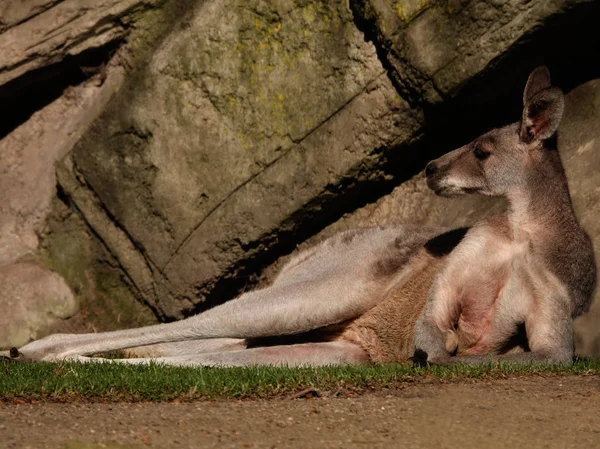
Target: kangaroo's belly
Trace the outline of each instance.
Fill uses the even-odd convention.
[[[455,325],[457,337],[457,353],[462,354],[468,352],[472,354],[486,353],[491,349],[482,344],[485,336],[492,331],[510,280],[507,267],[498,267],[490,273],[484,273],[479,277],[465,284],[461,290],[461,296],[459,301],[460,315]]]

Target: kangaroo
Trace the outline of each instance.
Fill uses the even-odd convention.
[[[595,263],[590,239],[579,225],[572,207],[568,186],[556,144],[556,132],[563,114],[563,93],[551,85],[549,71],[544,66],[532,71],[525,88],[523,114],[519,122],[494,130],[428,164],[425,171],[428,186],[438,195],[449,196],[477,193],[508,198],[508,211],[477,223],[473,228],[451,229],[405,225],[345,231],[297,255],[283,268],[271,286],[253,291],[197,315],[178,322],[112,332],[75,335],[55,334],[4,353],[6,357],[27,360],[71,359],[97,362],[105,359],[88,356],[124,349],[130,358],[116,359],[116,363],[147,363],[151,361],[174,365],[316,365],[403,362],[412,357],[416,363],[450,364],[455,363],[481,364],[495,362],[570,364],[573,356],[572,320],[589,309],[595,284]]]

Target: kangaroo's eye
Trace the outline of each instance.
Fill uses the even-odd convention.
[[[481,161],[487,159],[490,155],[490,153],[479,148],[476,144],[473,150],[473,153],[476,158]]]

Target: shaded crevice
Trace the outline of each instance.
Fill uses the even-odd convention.
[[[164,321],[164,314],[142,293],[143,289],[139,287],[126,268],[103,238],[96,230],[88,220],[86,216],[73,199],[63,187],[60,183],[57,183],[56,188],[58,199],[68,206],[71,211],[79,216],[89,232],[105,249],[115,262],[118,268],[123,274],[124,282],[138,300],[145,306],[149,308],[159,321]],[[132,243],[137,251],[143,256],[147,264],[147,268],[151,273],[155,274],[145,255],[143,248],[135,246],[135,241],[131,240],[130,234],[125,233],[127,237]],[[102,212],[107,214],[110,220],[123,232],[123,228],[119,226],[114,217],[108,214],[105,208],[101,207]],[[93,192],[87,184],[86,191]],[[103,204],[96,197],[96,204]],[[76,178],[81,182],[81,176]],[[156,297],[156,290],[154,292]]]
[[[337,221],[345,214],[365,206],[392,192],[395,187],[410,178],[410,176],[401,178],[391,175],[397,157],[390,157],[392,153],[399,153],[405,156],[403,165],[412,172],[417,172],[424,168],[420,158],[405,158],[409,150],[413,151],[418,142],[413,142],[392,148],[377,148],[369,156],[376,163],[372,164],[358,163],[339,183],[328,185],[320,194],[284,220],[277,230],[264,235],[252,242],[245,244],[238,242],[239,247],[250,256],[234,264],[218,278],[195,287],[196,298],[203,298],[202,302],[183,312],[184,316],[190,316],[218,305],[255,286],[263,269],[272,264],[279,258],[294,251],[298,244],[310,238]]]
[[[384,39],[376,23],[376,16],[369,4],[364,1],[354,0],[350,0],[349,5],[352,12],[354,23],[358,30],[362,32],[366,42],[371,42],[374,44],[377,56],[379,61],[385,70],[390,81],[400,96],[406,100],[412,108],[419,108],[423,102],[422,93],[422,86],[427,83],[433,84],[431,80],[425,74],[413,67],[404,59],[397,54],[394,55],[397,60],[402,60],[404,67],[409,68],[409,73],[400,73],[388,57],[388,53],[394,52],[390,42],[386,39]],[[419,14],[424,13],[423,9]]]
[[[0,86],[0,103],[6,113],[0,124],[0,140],[26,121],[37,111],[43,108],[59,98],[67,88],[79,85],[103,70],[110,59],[125,40],[117,39],[101,47],[86,50],[75,56],[67,56],[59,62],[48,66],[33,70]]]
[[[71,214],[76,215],[81,221],[82,226],[103,249],[105,253],[101,258],[96,258],[95,263],[100,264],[118,272],[120,276],[120,281],[131,293],[134,298],[138,302],[157,318],[159,322],[162,320],[162,313],[157,307],[147,300],[125,268],[117,257],[106,243],[102,237],[94,228],[87,219],[85,215],[78,207],[67,191],[58,183],[56,186],[56,198],[68,207]],[[78,296],[80,292],[76,289],[73,290]]]
[[[520,118],[522,107],[522,92],[528,75],[532,69],[540,65],[548,65],[555,85],[560,87],[566,92],[587,81],[600,77],[600,58],[594,57],[600,45],[600,34],[596,30],[596,18],[600,16],[600,1],[574,5],[568,10],[546,19],[543,25],[524,35],[506,51],[490,62],[484,70],[455,88],[449,95],[442,95],[432,79],[421,73],[410,73],[408,78],[417,77],[413,87],[400,79],[408,74],[400,74],[394,67],[392,60],[398,57],[390,42],[382,36],[376,24],[375,14],[365,0],[350,0],[356,26],[363,32],[365,39],[375,45],[379,59],[397,91],[408,100],[412,107],[421,107],[425,114],[424,132],[427,141],[424,145],[426,153],[421,159],[435,158],[454,148],[464,144],[490,129],[516,121]],[[428,84],[443,98],[443,102],[430,103],[423,97]],[[409,63],[403,60],[403,66],[410,67]]]

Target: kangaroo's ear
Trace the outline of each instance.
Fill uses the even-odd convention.
[[[550,75],[548,69],[543,66],[534,70],[529,77],[524,94],[524,108],[522,118],[520,133],[520,140],[526,143],[530,143],[546,139],[552,136],[557,130],[563,115],[564,105],[564,96],[560,89],[556,87],[551,87],[550,80]]]
[[[527,83],[525,87],[523,98],[523,104],[526,105],[528,101],[532,99],[534,95],[545,89],[551,87],[551,80],[550,73],[547,67],[541,66],[533,70],[529,76]]]

